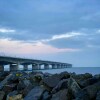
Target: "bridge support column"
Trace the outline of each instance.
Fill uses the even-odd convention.
[[[61,68],[61,65],[59,64],[58,63],[57,68]]]
[[[3,72],[4,70],[4,65],[0,65],[0,72]]]
[[[62,63],[61,68],[64,68],[64,65]]]
[[[57,67],[57,65],[56,64],[52,64],[52,69],[58,68]]]
[[[23,64],[24,68],[23,67],[24,71],[27,71],[28,69],[28,65],[24,65]]]
[[[10,71],[18,71],[19,68],[19,64],[10,64]]]
[[[44,67],[44,69],[49,69],[49,64],[45,64]]]
[[[37,64],[32,64],[32,70],[36,70],[37,68]]]
[[[41,68],[40,64],[32,64],[32,70],[36,70],[41,69]]]

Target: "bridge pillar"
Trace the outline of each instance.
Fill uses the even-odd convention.
[[[26,71],[28,70],[28,65],[26,64],[27,65],[22,65],[24,66],[23,70]]]
[[[32,70],[36,70],[37,68],[37,64],[32,64]]]
[[[44,69],[49,69],[49,64],[45,64],[44,67]]]
[[[10,64],[10,71],[18,71],[19,68],[19,64]]]
[[[57,65],[56,64],[52,64],[52,69],[58,68],[57,67]]]
[[[62,63],[61,68],[64,68],[64,65]]]
[[[0,65],[0,72],[3,72],[4,70],[4,65]]]
[[[57,68],[61,68],[61,65],[59,64],[57,64]]]
[[[69,67],[67,66],[69,65],[65,65],[65,68]]]
[[[36,70],[41,69],[41,68],[40,64],[32,64],[32,70]]]

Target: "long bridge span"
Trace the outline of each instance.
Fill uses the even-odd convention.
[[[22,65],[23,66],[23,70],[26,71],[28,70],[28,66],[31,65],[32,66],[32,70],[38,70],[42,68],[43,65],[44,68],[42,69],[48,69],[52,68],[52,69],[67,68],[72,67],[72,64],[59,62],[51,61],[40,60],[32,59],[24,58],[16,57],[4,56],[0,56],[0,72],[4,71],[4,66],[7,65],[9,66],[10,70],[11,71],[15,71],[19,70],[19,66]]]

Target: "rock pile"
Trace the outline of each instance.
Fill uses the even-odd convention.
[[[53,75],[48,73],[36,72],[32,72],[28,73],[24,72],[10,72],[12,73],[4,72],[6,73],[2,72],[4,73],[0,73],[0,100],[100,100],[100,75],[96,75],[92,76],[93,75],[89,73],[81,74],[77,74],[73,73],[63,72],[59,74],[53,74]]]

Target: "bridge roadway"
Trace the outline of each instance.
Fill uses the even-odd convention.
[[[28,70],[28,65],[32,65],[32,70],[36,70],[41,69],[42,65],[44,68],[45,69],[50,69],[50,65],[52,69],[54,69],[58,68],[56,69],[61,68],[67,68],[72,67],[72,64],[66,63],[57,62],[51,61],[38,60],[34,59],[21,58],[15,57],[4,56],[0,56],[0,72],[4,71],[4,67],[5,65],[9,65],[10,71],[17,71],[18,70],[20,65],[23,65],[23,70],[26,71]]]

